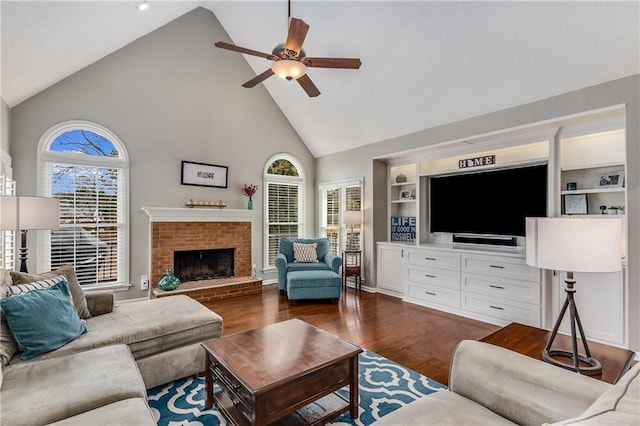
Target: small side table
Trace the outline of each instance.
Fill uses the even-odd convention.
[[[362,250],[345,250],[342,257],[343,261],[342,270],[342,275],[343,285],[346,291],[347,285],[347,277],[355,277],[355,286],[356,290],[361,290],[362,277],[361,276],[361,258]]]

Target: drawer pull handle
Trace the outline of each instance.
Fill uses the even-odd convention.
[[[429,257],[425,257],[425,260],[435,261],[436,259],[437,258]]]
[[[504,308],[490,305],[489,307],[493,309],[500,310],[504,310]]]
[[[436,278],[436,276],[434,275],[425,274],[425,277],[432,278]]]
[[[504,288],[505,287],[494,285],[489,285],[489,287],[497,289],[499,289],[503,290]]]
[[[437,296],[436,295],[435,293],[425,291],[425,294],[433,296]]]
[[[503,269],[504,269],[504,266],[498,265],[489,265],[490,268]]]

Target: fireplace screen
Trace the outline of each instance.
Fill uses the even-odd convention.
[[[228,249],[214,249],[204,250],[174,251],[174,264],[175,274],[184,282],[225,278],[234,276],[234,248]]]

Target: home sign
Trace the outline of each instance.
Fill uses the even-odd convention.
[[[474,167],[491,165],[495,164],[495,155],[489,155],[487,156],[483,156],[466,159],[459,160],[458,165],[458,169]]]

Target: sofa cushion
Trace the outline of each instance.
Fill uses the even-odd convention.
[[[57,426],[84,426],[88,425],[95,426],[105,426],[109,425],[128,426],[155,426],[157,425],[152,412],[144,399],[140,398],[131,398],[109,404],[84,413],[79,414],[51,424]]]
[[[145,387],[135,362],[128,348],[123,345],[114,345],[68,356],[18,363],[3,368],[4,380],[2,391],[2,403],[0,407],[0,416],[3,424],[16,426],[23,425],[39,425],[54,422],[92,410],[112,403],[130,398],[146,398]]]
[[[13,357],[18,351],[15,341],[11,335],[7,322],[4,315],[4,313],[0,308],[0,362],[3,366],[8,364]],[[1,292],[0,297],[6,297],[6,292],[7,288],[12,282],[9,270],[4,269],[0,269],[0,277],[2,281],[0,284],[0,290]]]
[[[515,424],[476,403],[453,392],[442,390],[423,397],[383,417],[373,425],[377,426],[422,426],[426,424],[438,425],[515,425]]]
[[[121,304],[113,313],[93,317],[87,320],[89,332],[51,353],[42,356],[51,357],[80,352],[99,347],[116,344],[128,344],[135,359],[141,358],[171,349],[219,337],[222,329],[222,318],[196,301],[185,295],[177,295],[161,298]]]
[[[583,413],[579,416],[552,424],[555,425],[617,425],[636,425],[640,424],[640,363],[638,363],[619,380],[615,385],[605,392]]]
[[[27,360],[32,359],[42,354],[56,349],[73,340],[87,331],[85,324],[81,321],[75,309],[67,283],[63,276],[47,280],[37,281],[21,289],[21,293],[0,300],[0,305],[5,314],[8,325],[18,347],[22,351],[21,360]]]
[[[319,261],[316,253],[317,245],[316,243],[308,244],[293,242],[294,262],[299,263],[318,263]]]
[[[38,274],[32,274],[20,272],[11,272],[11,277],[13,281],[13,285],[28,283],[58,276],[59,275],[64,275],[69,286],[75,307],[81,319],[86,319],[91,317],[83,290],[78,281],[73,266],[67,265],[52,271]]]

